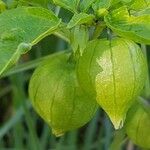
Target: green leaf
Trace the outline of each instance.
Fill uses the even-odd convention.
[[[0,66],[0,75],[9,67],[16,63],[21,55],[25,53],[29,50],[30,50],[32,46],[36,44],[41,40],[48,35],[52,33],[56,30],[60,23],[60,21],[52,12],[42,8],[30,7],[31,8],[25,7],[21,8],[13,9],[12,10],[6,11],[0,15],[0,59],[1,57]]]
[[[118,2],[119,4],[121,0],[96,0],[95,4],[94,2],[92,6],[92,7],[95,12],[98,12],[96,11],[106,8],[104,9],[109,9],[110,7],[115,5],[115,7],[118,7]]]
[[[77,25],[86,24],[91,24],[93,21],[95,17],[94,16],[94,15],[84,13],[80,13],[78,14],[74,14],[74,15],[68,24],[67,28],[71,28]]]
[[[150,15],[150,7],[149,7],[145,9],[142,9],[144,10],[134,12],[134,15],[137,16],[146,15]]]
[[[111,5],[111,0],[98,0],[92,5],[94,6],[92,6],[95,11],[98,11],[100,9],[105,9],[103,8],[108,9]]]
[[[141,10],[148,7],[149,5],[150,7],[150,0],[112,0],[111,3],[112,6],[116,8],[118,8],[118,6],[122,6],[125,5],[131,10]]]
[[[53,0],[53,1],[56,5],[60,5],[59,6],[71,11],[74,13],[77,12],[78,5],[80,1],[81,0]]]
[[[135,13],[131,15],[128,11],[126,7],[122,7],[113,11],[109,14],[105,16],[105,21],[108,27],[110,28],[116,33],[120,36],[133,40],[139,43],[150,44],[150,12],[150,8],[148,8],[144,11],[143,9],[141,12]]]
[[[118,3],[128,3],[134,0],[111,0],[111,4],[114,5],[116,5]]]
[[[146,8],[150,6],[150,0],[133,0],[129,3],[128,4],[130,9],[135,10],[140,10]]]
[[[29,0],[19,0],[18,4],[19,3],[21,5],[28,5],[37,6],[41,6],[46,7],[48,5],[49,1],[50,0],[31,0],[33,1]]]
[[[7,0],[6,3],[8,9],[10,9],[22,6],[32,6],[41,7],[48,8],[48,7],[52,0]]]
[[[82,0],[80,6],[81,11],[83,12],[87,12],[88,10],[96,0]]]
[[[97,0],[92,6],[93,9],[95,13],[98,17],[102,17],[106,15],[107,15],[107,14],[112,2],[111,0]]]

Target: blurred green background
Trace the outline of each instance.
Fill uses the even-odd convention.
[[[0,81],[0,150],[143,150],[136,146],[124,135],[123,131],[114,131],[113,127],[110,121],[104,112],[100,108],[96,113],[94,118],[88,124],[81,128],[77,130],[69,132],[62,137],[58,138],[52,135],[51,130],[47,125],[37,114],[33,109],[29,100],[28,95],[28,86],[29,80],[33,72],[35,67],[41,62],[41,58],[47,55],[63,50],[68,49],[69,47],[66,42],[55,36],[51,34],[51,36],[45,38],[32,49],[29,53],[22,56],[18,64],[13,68],[4,74]],[[59,15],[66,22],[70,19],[71,15],[66,10],[61,9]],[[147,58],[150,67],[150,47],[146,47],[142,44],[142,48]],[[150,89],[147,92],[143,94],[146,99],[150,99]],[[12,6],[12,1],[8,0],[7,3],[9,7],[15,7],[16,4]],[[50,5],[51,8],[55,11],[55,7],[52,5]]]

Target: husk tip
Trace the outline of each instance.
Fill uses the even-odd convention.
[[[52,129],[52,133],[57,137],[59,137],[63,136],[65,132],[58,130],[56,130]]]
[[[111,120],[113,125],[116,130],[118,130],[122,128],[124,124],[124,120],[122,119],[120,120]]]

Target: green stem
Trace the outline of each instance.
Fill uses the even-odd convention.
[[[70,39],[66,36],[65,35],[65,34],[60,31],[58,31],[54,33],[54,35],[60,38],[68,43],[70,43]]]
[[[138,101],[139,99],[139,102],[144,109],[149,115],[150,117],[150,104],[147,102],[149,101],[147,101],[141,97],[139,97]]]
[[[110,147],[109,150],[120,150],[122,145],[123,145],[126,140],[125,137],[125,132],[122,128],[122,130],[116,131],[114,137],[114,138]]]
[[[25,101],[26,97],[25,88],[24,90],[25,84],[25,76],[22,72],[21,74],[15,75],[10,77],[10,81],[12,82],[14,88],[13,91],[14,98],[13,96],[14,103],[16,106],[16,107],[22,102],[22,106],[23,106],[25,113],[25,118],[27,126],[29,130],[29,143],[31,147],[32,150],[40,150],[40,147],[39,140],[36,133],[35,126],[33,120],[33,118],[31,118],[30,112]],[[22,101],[21,101],[20,102],[20,98],[22,98]],[[15,91],[17,90],[18,92]]]
[[[105,150],[109,149],[111,142],[111,140],[113,136],[112,137],[113,129],[109,119],[107,115],[105,113],[104,127],[105,136],[104,139],[104,148]]]
[[[58,6],[55,8],[55,15],[58,16],[61,8]]]
[[[147,79],[146,79],[146,83],[145,83],[145,91],[144,91],[144,95],[146,98],[149,98],[150,97],[150,75],[149,75],[149,71],[147,71]],[[146,45],[142,44],[141,47],[145,55],[145,58],[146,58],[146,62],[148,62],[148,58],[147,58],[147,49],[146,49]],[[148,70],[148,65],[147,65],[147,70]],[[147,63],[148,64],[148,63]]]
[[[62,39],[68,43],[70,43],[70,37],[71,33],[69,29],[67,29],[67,25],[63,22],[62,21],[59,27],[59,28],[60,29],[55,32],[53,34],[58,37]]]
[[[32,146],[31,146],[33,150],[40,150],[40,146],[38,137],[37,136],[36,131],[33,124],[33,121],[30,114],[26,104],[24,100],[23,102],[23,105],[25,113],[26,122],[29,130],[30,136],[32,142]]]
[[[5,134],[9,132],[8,131],[14,127],[20,120],[21,122],[21,119],[23,116],[25,112],[24,111],[23,107],[21,105],[20,107],[15,113],[13,117],[3,125],[0,129],[0,139],[2,139]],[[30,105],[27,99],[26,105],[27,109],[30,109],[31,107],[31,103]]]
[[[106,26],[107,25],[103,22],[101,22],[97,24],[95,28],[95,30],[93,34],[93,38],[91,39],[97,39],[100,35]]]
[[[101,112],[99,111],[97,111],[96,115],[93,119],[91,123],[89,125],[85,134],[83,146],[82,150],[91,150],[92,148],[91,147],[94,137],[94,136],[96,133],[96,128],[99,117]]]
[[[66,52],[68,51],[63,50],[65,51],[62,51],[52,54],[48,56],[43,57],[35,60],[33,60],[29,62],[16,66],[8,71],[4,74],[3,73],[2,77],[5,77],[15,74],[29,70],[33,69],[40,65],[41,62],[46,59],[50,57],[53,57],[61,54]]]
[[[130,139],[127,145],[127,150],[134,150],[134,145]]]

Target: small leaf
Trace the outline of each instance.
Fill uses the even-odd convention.
[[[147,8],[145,11],[143,10],[140,12],[132,14],[133,15],[129,14],[129,13],[126,7],[122,7],[118,9],[113,11],[109,14],[105,16],[105,21],[108,27],[110,28],[116,33],[120,36],[133,40],[136,42],[141,43],[150,44],[150,12],[150,8]]]
[[[9,67],[16,63],[18,60],[21,54],[23,54],[30,50],[32,46],[36,44],[42,39],[48,35],[49,35],[55,31],[60,23],[60,21],[52,12],[42,8],[30,7],[31,8],[26,7],[22,7],[22,8],[13,9],[8,11],[6,11],[0,15],[0,59],[1,57],[0,66],[0,75]]]
[[[97,15],[98,17],[102,17],[106,15],[108,12],[108,10],[111,5],[111,0],[97,0],[92,6],[92,7],[94,11]]]
[[[73,30],[73,36],[71,38],[71,45],[74,52],[75,52],[75,54],[78,49],[80,53],[81,56],[83,52],[83,51],[86,47],[89,39],[89,34],[88,30],[86,26],[80,25],[82,26],[76,26]]]
[[[91,15],[84,13],[78,13],[80,14],[75,14],[72,18],[71,20],[68,24],[67,28],[71,28],[77,25],[86,24],[91,24],[93,21],[95,17],[94,16],[94,15],[89,14]]]
[[[77,12],[78,5],[80,1],[81,0],[53,0],[53,1],[56,5],[60,5],[59,6],[71,11],[74,13]]]
[[[111,4],[111,0],[98,0],[92,5],[94,6],[92,6],[95,11],[98,11],[100,9],[104,9],[102,8],[108,9],[109,8]]]
[[[81,11],[83,12],[87,12],[88,10],[96,0],[82,0],[80,6]]]

